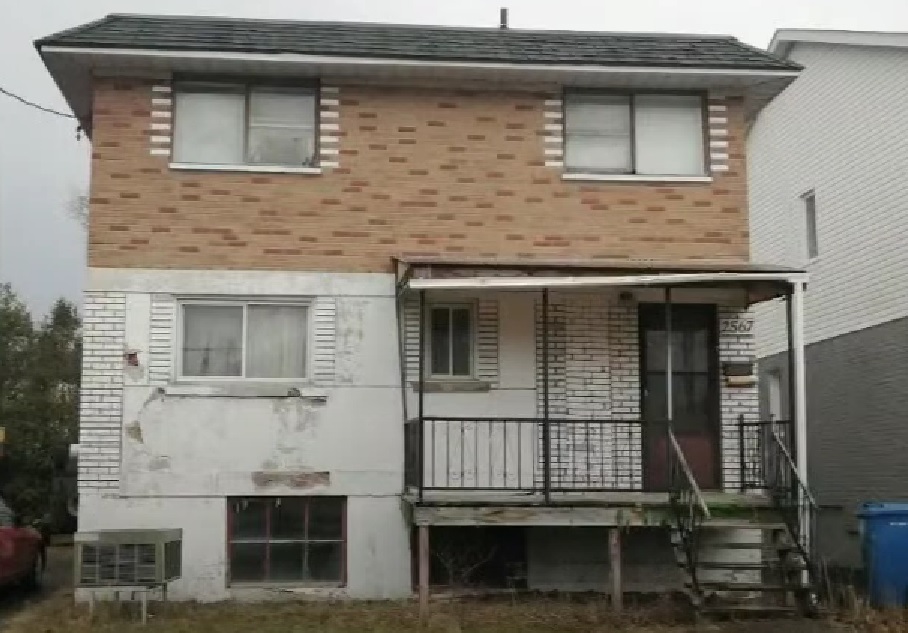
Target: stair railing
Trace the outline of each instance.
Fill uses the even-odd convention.
[[[765,469],[766,484],[774,504],[793,539],[795,546],[805,563],[810,581],[814,588],[819,586],[818,571],[816,565],[816,539],[818,508],[816,501],[798,470],[787,445],[781,425],[775,421],[768,425],[769,433]]]
[[[671,425],[667,425],[669,480],[669,500],[679,538],[686,560],[686,570],[690,578],[694,595],[700,596],[700,589],[697,577],[700,525],[711,516],[709,509],[691,470]]]

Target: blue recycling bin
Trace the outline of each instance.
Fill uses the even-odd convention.
[[[883,607],[904,606],[908,605],[908,503],[868,503],[862,504],[858,517],[862,519],[863,550],[868,579],[868,589],[872,605]]]

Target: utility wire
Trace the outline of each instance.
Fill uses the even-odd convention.
[[[50,114],[70,119],[76,119],[74,115],[43,106],[28,100],[12,92],[11,92],[0,86],[0,94],[3,94],[25,105]]]

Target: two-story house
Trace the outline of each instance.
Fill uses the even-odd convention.
[[[537,589],[610,591],[618,605],[623,591],[687,589],[697,605],[737,594],[741,608],[768,592],[804,594],[810,565],[809,494],[795,467],[803,452],[804,400],[792,398],[792,415],[772,425],[759,420],[751,305],[783,296],[791,308],[795,393],[803,381],[801,322],[805,276],[800,270],[750,262],[745,138],[755,114],[798,75],[799,66],[724,36],[628,34],[116,15],[38,40],[37,49],[93,143],[79,468],[79,528],[183,528],[184,574],[172,594],[206,600],[263,596],[277,590],[358,598],[401,598],[446,580]],[[469,579],[438,567],[453,560],[477,569]]]
[[[807,368],[809,472],[823,516],[818,540],[822,553],[838,566],[856,567],[861,565],[861,541],[856,511],[863,502],[905,500],[908,463],[903,453],[908,436],[904,420],[908,391],[902,381],[908,371],[905,342],[908,329],[908,263],[902,227],[908,230],[906,174],[908,170],[908,144],[904,141],[908,122],[908,33],[894,33],[784,29],[776,32],[770,50],[805,67],[801,76],[760,115],[753,128],[750,161],[753,245],[756,255],[810,270],[811,290],[805,305],[805,336]],[[758,312],[760,373],[765,391],[765,413],[777,415],[787,404],[789,367],[785,339],[785,318],[781,309],[768,304]]]

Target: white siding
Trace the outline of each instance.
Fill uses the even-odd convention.
[[[903,248],[908,218],[908,49],[796,44],[790,58],[806,67],[801,77],[762,112],[750,134],[749,163],[753,260],[807,267],[811,275],[805,306],[807,343],[812,343],[908,315],[908,249]],[[785,349],[784,312],[779,304],[758,307],[758,356],[763,357]],[[812,188],[816,191],[819,258],[807,264],[803,206],[799,196]]]

